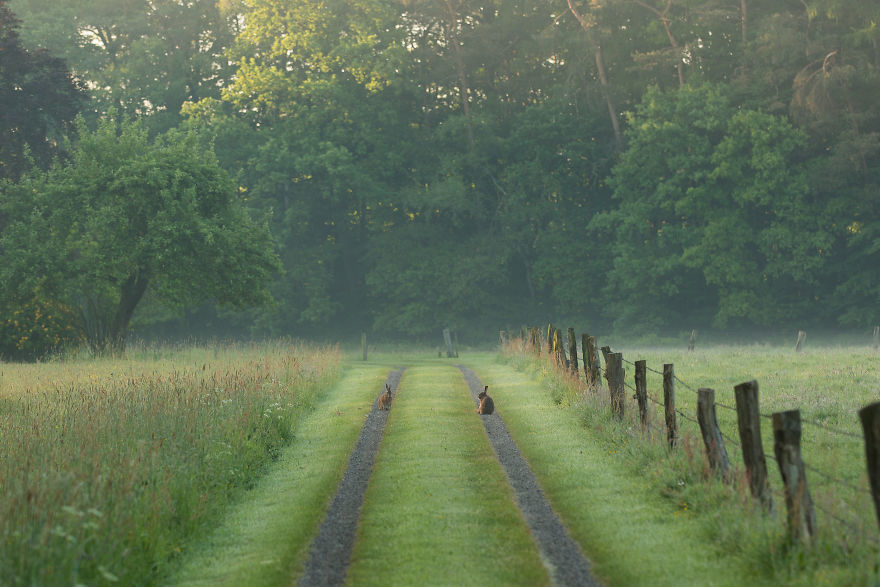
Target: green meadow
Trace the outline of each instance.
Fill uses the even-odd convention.
[[[750,499],[735,441],[726,446],[736,475],[726,484],[709,472],[696,425],[681,417],[679,448],[669,452],[656,405],[650,404],[651,429],[641,431],[628,393],[624,420],[613,419],[605,390],[591,390],[550,361],[511,345],[497,351],[463,351],[459,359],[436,358],[436,351],[398,350],[371,353],[369,362],[337,348],[280,343],[241,346],[135,350],[126,359],[84,359],[0,366],[0,577],[4,584],[65,584],[286,585],[301,575],[311,546],[367,415],[390,370],[406,366],[367,489],[347,579],[351,585],[374,585],[452,582],[470,585],[547,584],[550,580],[456,365],[467,364],[489,387],[497,408],[560,518],[591,561],[597,578],[610,585],[737,584],[839,585],[871,584],[877,580],[878,532],[867,483],[857,408],[878,399],[878,356],[866,348],[810,349],[803,353],[773,347],[718,347],[690,353],[656,348],[619,348],[626,361],[647,360],[649,369],[675,364],[677,408],[685,415],[695,415],[697,387],[715,388],[719,422],[727,439],[738,440],[732,386],[751,379],[759,381],[762,413],[801,408],[804,420],[803,451],[809,485],[817,509],[818,531],[808,546],[788,543],[779,469],[767,461],[777,514],[768,516]],[[659,375],[649,370],[648,394],[663,401]],[[765,453],[773,454],[769,420],[761,419]]]

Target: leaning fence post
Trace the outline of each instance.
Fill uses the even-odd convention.
[[[862,408],[859,412],[859,416],[862,423],[864,433],[868,475],[878,523],[880,525],[880,402],[876,402]]]
[[[570,366],[570,371],[576,374],[578,373],[577,344],[575,331],[573,327],[567,329],[569,350]]]
[[[714,399],[714,389],[706,388],[699,388],[698,393],[698,421],[705,446],[710,466],[715,472],[726,478],[729,471],[729,460],[717,420],[716,409]]]
[[[794,541],[807,542],[816,531],[816,517],[806,479],[804,463],[802,459],[800,443],[801,439],[801,419],[799,410],[777,412],[772,414],[774,438],[774,451],[783,480],[789,532],[790,538]]]
[[[624,374],[622,364],[622,353],[609,353],[607,357],[606,370],[606,376],[610,394],[612,413],[619,419],[623,419],[624,413]]]
[[[636,397],[638,404],[639,413],[641,425],[643,432],[647,427],[647,402],[646,379],[646,360],[637,360],[635,363],[635,372],[634,377],[635,381]]]
[[[795,352],[800,352],[805,341],[806,335],[805,331],[800,330],[798,333],[795,350]]]
[[[587,346],[590,363],[590,372],[589,381],[592,386],[598,386],[600,383],[601,371],[596,344],[596,338],[590,335],[587,339]]]
[[[772,512],[773,508],[772,494],[770,489],[760,429],[760,418],[757,380],[739,384],[734,387],[739,431],[747,477],[752,495],[760,500],[765,509]]]
[[[667,438],[670,450],[675,448],[677,436],[678,436],[675,406],[674,375],[674,364],[664,364],[663,369],[664,410],[667,433]]]

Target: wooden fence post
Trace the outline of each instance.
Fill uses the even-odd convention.
[[[876,350],[880,347],[880,326],[875,326],[873,333],[873,349]]]
[[[798,331],[798,335],[795,350],[795,352],[800,352],[805,341],[806,335],[805,331],[800,330],[802,331]]]
[[[590,362],[589,381],[592,386],[597,386],[600,384],[601,376],[601,371],[596,344],[596,338],[592,336],[587,336],[587,350]]]
[[[676,445],[678,435],[677,430],[677,421],[675,407],[674,374],[674,364],[664,364],[663,369],[664,410],[667,433],[667,438],[670,449],[674,449]]]
[[[567,331],[568,337],[569,352],[570,368],[571,372],[577,374],[578,372],[577,345],[577,341],[574,328],[569,327]]]
[[[799,410],[772,413],[774,440],[774,451],[783,480],[790,540],[808,542],[816,530],[816,517],[806,480],[805,467],[802,459],[800,443],[801,437],[801,420]]]
[[[606,370],[606,377],[608,384],[610,394],[612,413],[619,419],[623,419],[624,413],[624,372],[622,364],[622,353],[609,353],[607,357]]]
[[[729,461],[726,449],[717,421],[716,409],[714,399],[714,389],[706,388],[699,388],[698,395],[697,417],[711,469],[726,479],[729,471]]]
[[[362,351],[363,361],[367,361],[367,357],[368,353],[367,349],[366,334],[365,332],[362,332]]]
[[[587,333],[583,333],[581,337],[581,347],[582,361],[585,379],[585,382],[588,387],[592,386],[593,382],[591,380],[591,371],[590,358],[588,348],[589,336]]]
[[[564,345],[562,337],[562,331],[558,328],[554,330],[554,343],[553,345],[555,353],[555,358],[558,365],[566,369],[568,368],[568,361],[566,357]]]
[[[601,350],[606,366],[606,370],[607,368],[608,358],[611,353],[611,347],[609,346],[604,346],[599,349]]]
[[[646,360],[637,360],[635,363],[635,373],[634,377],[635,381],[636,397],[638,404],[639,414],[643,433],[647,427],[647,402],[646,379]]]
[[[862,408],[859,412],[859,416],[862,423],[864,433],[868,475],[878,523],[880,525],[880,402],[876,402]]]
[[[697,334],[697,330],[693,329],[692,329],[688,345],[688,351],[690,352],[694,351],[695,346],[695,342]]]
[[[757,380],[739,384],[734,387],[739,431],[742,448],[744,463],[751,493],[754,497],[759,499],[766,510],[772,513],[773,509],[772,493],[770,489],[765,456],[763,450],[760,426],[760,419],[758,389]]]

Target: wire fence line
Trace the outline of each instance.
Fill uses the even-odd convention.
[[[859,516],[858,511],[862,506],[852,501],[860,496],[874,497],[869,488],[840,478],[813,465],[803,462],[805,469],[836,486],[845,488],[854,493],[848,493],[850,500],[840,495],[836,496],[847,509],[852,511],[854,516]],[[802,425],[815,427],[847,440],[864,441],[863,437],[858,434],[806,418],[800,417]],[[822,513],[842,526],[863,536],[864,530],[819,504],[814,504]],[[719,426],[718,431],[724,443],[730,445],[738,453],[743,454],[743,447],[733,438],[722,431]],[[663,427],[655,425],[648,419],[642,422],[643,428],[661,434],[669,433]],[[685,389],[699,396],[699,391],[673,373],[672,380]],[[676,406],[673,411],[684,421],[699,425],[699,421],[685,413]],[[738,408],[715,400],[714,405],[723,410],[739,414]],[[646,399],[657,406],[667,407],[665,403],[660,401],[645,390]],[[643,366],[644,370],[665,377],[665,373],[649,366],[644,361]],[[635,393],[633,398],[637,399],[639,391],[624,379],[623,387]],[[759,411],[758,416],[763,419],[774,420],[774,415],[764,413]],[[617,353],[622,363],[635,367],[636,363],[626,359]],[[608,361],[600,371],[608,379]],[[766,458],[779,464],[778,458],[771,454],[765,454]],[[870,536],[875,543],[880,544],[880,538]],[[826,486],[825,491],[830,491]],[[778,493],[778,488],[773,491]]]
[[[874,497],[866,483],[853,482],[843,479],[820,468],[802,461],[804,469],[821,478],[819,494],[825,496],[829,501],[813,504],[825,517],[858,536],[868,536],[875,544],[880,544],[880,538],[868,532],[863,523],[862,512],[864,505],[861,501],[865,496]],[[800,420],[804,427],[815,427],[837,437],[851,441],[865,441],[861,435],[802,416]],[[638,399],[639,390],[627,381],[616,378],[623,375],[615,373],[609,378],[609,365],[606,359],[604,369],[600,360],[597,366],[599,371],[609,383],[609,388],[616,379],[619,385],[633,393],[633,399]],[[646,431],[666,437],[670,432],[662,421],[655,424],[649,417],[641,422],[643,435]],[[724,445],[730,445],[735,453],[745,456],[745,447],[730,435],[726,434],[719,426],[718,432]],[[700,421],[673,404],[672,407],[679,420],[700,426]],[[700,391],[672,372],[672,382],[699,397]],[[666,410],[670,406],[650,393],[645,385],[644,397],[653,404]],[[718,409],[736,413],[739,422],[739,410],[735,406],[719,401],[713,401]],[[651,367],[645,361],[637,366],[648,372],[665,377],[669,374]],[[777,487],[770,490],[778,497],[793,489],[788,487],[784,488]],[[769,414],[758,411],[758,418],[775,421],[777,414]],[[635,367],[636,363],[616,353],[622,363]],[[765,458],[780,465],[779,460],[772,454],[764,454]],[[847,516],[843,517],[837,513],[840,508],[846,511]],[[723,418],[725,425],[729,427],[729,418]],[[674,436],[680,437],[677,429]],[[829,502],[833,507],[828,510]],[[607,354],[603,353],[603,357],[607,359]],[[631,427],[630,433],[635,435]],[[624,397],[625,402],[631,401]],[[690,436],[690,430],[685,433]]]
[[[828,425],[809,419],[801,417],[801,423],[817,427],[831,433],[858,441],[862,441],[865,439],[861,435]],[[683,380],[677,375],[673,375],[673,379],[680,384],[686,389],[698,395],[699,391]],[[715,400],[715,405],[721,408],[729,411],[736,412],[737,408]],[[645,370],[662,376],[663,372],[649,367],[646,363]],[[772,420],[772,414],[768,414],[761,412],[758,416],[768,420]],[[621,357],[621,360],[627,364],[635,366],[635,363]]]

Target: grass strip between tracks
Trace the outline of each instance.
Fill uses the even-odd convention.
[[[348,583],[358,585],[394,585],[467,584],[472,585],[547,584],[549,579],[504,473],[496,459],[463,378],[457,368],[450,365],[412,367],[405,372],[395,400],[365,498]]]
[[[369,364],[348,367],[340,382],[323,394],[312,413],[296,432],[294,439],[258,486],[230,511],[224,522],[187,556],[171,583],[185,585],[264,585],[289,584],[292,576],[300,575],[308,553],[308,547],[317,531],[327,506],[333,496],[346,468],[348,457],[359,435],[365,419],[389,372],[389,367]]]
[[[538,382],[487,355],[486,359],[463,360],[488,385],[498,411],[555,509],[593,564],[593,570],[601,580],[618,585],[670,585],[674,584],[739,585],[755,578],[738,560],[719,555],[706,541],[706,533],[700,522],[658,493],[648,481],[635,474],[583,426],[574,412],[557,405]]]

